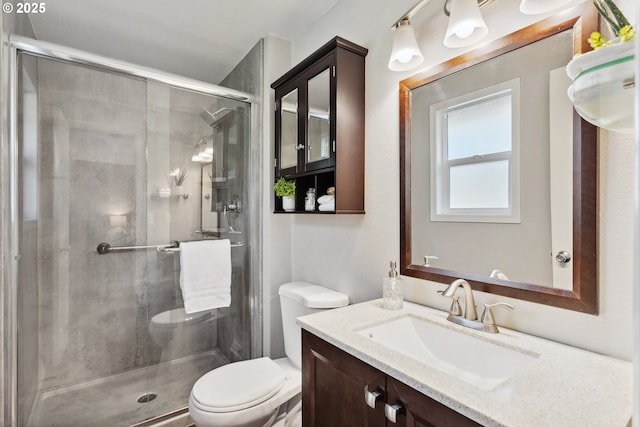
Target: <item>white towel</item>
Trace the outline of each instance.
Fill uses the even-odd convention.
[[[324,204],[332,202],[335,200],[334,195],[324,195],[317,199],[319,204]]]
[[[231,249],[230,241],[226,239],[220,240],[205,240],[180,243],[180,284],[186,313],[193,313],[220,307],[230,307],[231,297],[230,289],[231,283]]]
[[[331,201],[331,202],[320,204],[318,208],[320,212],[321,211],[334,211],[335,209],[335,201]]]

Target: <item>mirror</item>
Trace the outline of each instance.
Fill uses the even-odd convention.
[[[308,130],[307,163],[330,158],[330,129],[329,125],[330,111],[330,82],[329,69],[326,70],[314,77],[308,81]]]
[[[587,15],[570,19],[557,16],[533,25],[400,83],[401,195],[401,274],[448,284],[456,278],[464,278],[477,290],[589,313],[597,313],[596,199],[597,129],[579,118],[566,97],[567,80],[564,68],[575,52],[587,51],[586,36],[597,27],[597,15],[590,10]]]
[[[225,107],[218,110],[216,114],[220,116],[212,126],[212,134],[201,139],[197,147],[202,150],[200,162],[200,228],[197,232],[206,237],[219,237],[221,232],[235,232],[238,227],[235,222],[243,207],[244,194],[241,179],[244,173],[243,152],[244,147],[242,143],[245,134],[246,126],[244,109],[238,107],[234,109]],[[203,157],[207,152],[209,157]]]
[[[298,123],[298,90],[294,89],[282,98],[281,103],[281,125],[280,160],[280,168],[284,169],[297,166]]]

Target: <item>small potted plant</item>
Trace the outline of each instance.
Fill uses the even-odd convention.
[[[295,181],[289,181],[283,178],[281,178],[275,183],[274,188],[277,197],[282,197],[282,203],[284,211],[290,212],[295,210]]]
[[[187,169],[185,168],[182,169],[178,168],[172,173],[173,181],[175,188],[175,195],[184,195],[184,183],[187,178]]]

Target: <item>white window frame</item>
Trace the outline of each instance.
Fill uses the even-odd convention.
[[[511,223],[520,223],[520,78],[507,81],[431,105],[429,109],[431,127],[430,144],[430,221],[463,222]],[[447,118],[449,113],[505,96],[511,94],[511,116],[512,124],[511,151],[474,156],[460,159],[448,160],[447,145]],[[507,208],[451,208],[449,179],[451,167],[491,162],[501,160],[507,160],[509,169],[509,192]]]

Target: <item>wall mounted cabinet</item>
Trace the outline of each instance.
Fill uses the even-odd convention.
[[[294,213],[364,213],[364,148],[365,58],[368,50],[339,37],[335,37],[276,81],[271,86],[275,91],[275,155],[274,164],[276,180],[282,177],[296,182],[296,208]],[[305,195],[309,188],[313,188],[318,196],[324,195],[330,187],[335,187],[335,210],[319,212],[317,202],[314,211],[305,211]],[[276,198],[275,212],[283,212],[281,199]]]
[[[412,427],[424,426],[437,427],[476,427],[481,425],[457,412],[339,349],[305,330],[302,330],[302,383],[303,425],[310,427],[330,426],[335,427],[359,426],[382,427],[394,425]]]

